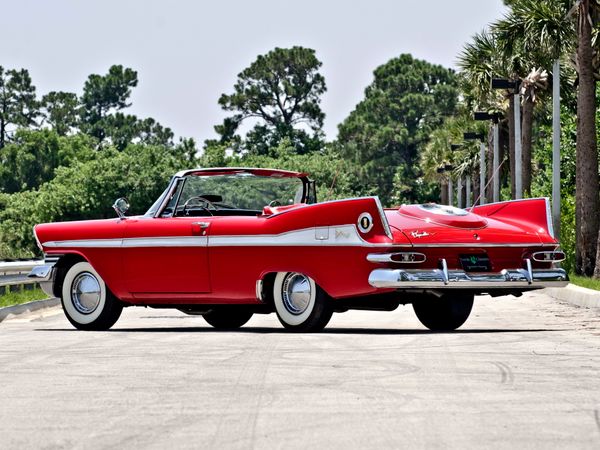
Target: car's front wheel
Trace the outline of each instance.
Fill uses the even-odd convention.
[[[83,330],[106,330],[116,323],[122,311],[123,305],[108,289],[102,278],[88,262],[79,262],[69,268],[63,281],[61,298],[63,309],[68,320],[75,328]]]
[[[292,272],[281,272],[276,275],[274,282],[273,300],[278,319],[284,327],[292,331],[305,332],[314,332],[321,331],[327,324],[331,318],[333,312],[328,295],[317,285],[313,279],[300,273]]]
[[[254,313],[246,311],[238,307],[224,307],[214,309],[204,314],[203,317],[207,323],[217,329],[228,330],[238,329],[249,321],[253,314]]]
[[[413,302],[413,308],[419,320],[424,326],[433,331],[451,331],[456,329],[463,325],[468,318],[472,309],[474,298],[473,294],[459,293],[449,293],[439,297],[430,295],[417,299]]]

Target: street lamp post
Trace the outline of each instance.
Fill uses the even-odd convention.
[[[463,134],[464,140],[479,140],[480,142],[480,206],[486,203],[485,189],[486,173],[486,163],[484,137],[484,133],[466,132]]]
[[[466,193],[466,201],[465,203],[467,208],[471,207],[471,175],[467,173],[466,180],[466,185],[465,189]]]
[[[451,206],[453,205],[453,188],[452,171],[455,168],[451,165],[445,165],[445,171],[448,172],[448,205]]]
[[[520,81],[494,78],[491,83],[492,89],[500,89],[513,90],[514,112],[515,147],[515,181],[515,199],[522,199],[522,147],[521,130],[520,109]]]
[[[462,197],[462,176],[459,176],[457,180],[457,206],[462,209],[462,202],[463,204]],[[455,151],[461,148],[463,146],[460,144],[451,144],[451,151]]]
[[[499,130],[498,117],[497,114],[494,121],[493,130],[493,173],[493,202],[500,202],[500,185],[499,162]]]
[[[552,196],[552,209],[555,237],[559,240],[560,232],[560,207],[561,203],[560,180],[560,60],[556,59],[553,66],[553,161],[552,165],[553,169]]]

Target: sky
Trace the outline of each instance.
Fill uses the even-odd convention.
[[[132,95],[132,107],[127,111],[140,117],[152,117],[173,130],[176,136],[194,137],[200,145],[205,139],[216,137],[213,127],[227,117],[216,102],[222,93],[231,93],[238,74],[259,56],[276,47],[304,46],[315,49],[328,89],[321,102],[326,116],[324,129],[329,140],[337,136],[337,127],[360,101],[376,67],[403,53],[448,67],[456,68],[456,56],[472,35],[503,15],[505,9],[501,0],[371,0],[367,1],[315,0],[211,0],[162,0],[0,0],[2,16],[0,47],[0,66],[7,68],[27,68],[40,95],[57,90],[81,93],[85,81],[90,73],[104,74],[112,64],[121,64],[137,71],[139,82]]]

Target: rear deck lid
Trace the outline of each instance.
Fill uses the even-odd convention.
[[[423,221],[429,224],[440,225],[471,230],[474,229],[480,229],[486,227],[488,223],[486,219],[463,209],[456,208],[451,206],[429,203],[420,205],[404,205],[399,208],[398,213],[404,216]]]

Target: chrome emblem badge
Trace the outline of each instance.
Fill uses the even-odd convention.
[[[367,212],[363,212],[359,217],[357,222],[358,228],[361,233],[367,233],[372,229],[373,225],[373,220],[371,215]]]
[[[425,231],[422,232],[417,230],[411,232],[411,236],[414,238],[418,238],[430,236],[430,233],[429,233]]]

